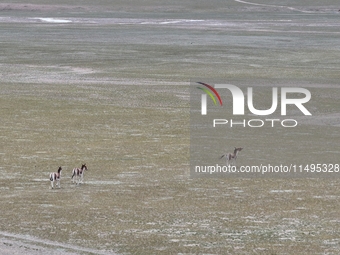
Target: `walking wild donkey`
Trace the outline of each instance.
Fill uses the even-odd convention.
[[[60,182],[62,167],[59,167],[57,172],[50,173],[50,178],[52,190],[54,188],[54,184],[56,181],[56,187],[59,187],[60,189]]]
[[[239,148],[233,147],[235,148],[233,153],[228,153],[221,156],[220,159],[223,159],[221,158],[226,157],[226,163],[227,167],[229,165],[236,165],[236,161],[238,153],[244,148]]]
[[[87,171],[87,167],[86,164],[82,164],[81,168],[74,168],[72,172],[72,176],[71,179],[73,183],[76,182],[76,184],[83,183],[84,173],[86,169]]]

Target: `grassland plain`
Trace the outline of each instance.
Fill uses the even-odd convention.
[[[247,136],[242,140],[250,149],[258,143],[269,146],[265,151],[274,156],[276,151],[300,159],[318,157],[320,152],[303,150],[319,144],[329,160],[338,158],[339,117],[340,95],[334,86],[338,86],[340,62],[338,1],[268,1],[173,1],[144,1],[138,4],[134,1],[102,1],[98,4],[90,1],[35,1],[0,4],[0,114],[1,118],[0,149],[0,251],[4,254],[147,254],[340,254],[339,179],[190,179],[189,174],[189,82],[191,78],[249,79],[280,80],[288,84],[305,83],[319,87],[323,85],[334,87],[321,94],[316,94],[314,103],[316,118],[290,133],[282,133],[279,140],[271,139],[258,131],[253,137]],[[85,162],[90,169],[85,173],[85,184],[72,186],[70,179],[72,168],[78,167]],[[49,189],[48,174],[59,167],[63,167],[61,189]],[[257,151],[245,150],[239,161],[250,162],[256,158]],[[295,140],[303,143],[297,149]]]

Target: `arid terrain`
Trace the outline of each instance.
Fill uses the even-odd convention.
[[[340,36],[339,4],[336,0],[266,1],[161,1],[102,1],[98,4],[92,1],[51,1],[33,0],[28,3],[20,0],[15,3],[0,3],[0,213],[0,254],[69,254],[319,254],[340,254],[339,178],[193,178],[190,174],[190,81],[207,79],[264,81],[261,85],[275,82],[292,86],[307,86],[313,95],[310,107],[314,118],[297,117],[302,124],[294,129],[257,130],[252,133],[248,130],[228,130],[226,144],[217,146],[216,157],[235,146],[245,147],[238,159],[239,164],[257,164],[271,161],[290,163],[339,163],[340,110],[339,75]],[[88,166],[83,184],[76,185],[71,182],[72,169],[84,163]],[[56,171],[62,166],[61,188],[51,189],[49,174]]]

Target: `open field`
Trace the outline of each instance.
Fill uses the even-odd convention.
[[[189,79],[254,79],[309,86],[316,97],[312,104],[314,117],[292,132],[278,131],[279,140],[258,131],[244,136],[243,144],[235,144],[243,132],[232,133],[227,148],[246,146],[238,160],[251,165],[258,153],[265,152],[280,161],[279,153],[307,163],[319,155],[312,148],[325,152],[320,159],[339,164],[340,93],[337,88],[340,76],[340,25],[338,0],[318,1],[256,1],[171,1],[145,1],[138,5],[133,1],[117,1],[114,6],[107,0],[95,5],[93,1],[57,1],[34,1],[18,1],[14,4],[0,3],[0,223],[0,254],[6,254],[235,254],[340,254],[339,179],[222,179],[190,179]],[[89,169],[85,174],[85,183],[77,186],[71,183],[71,170],[85,162]],[[63,167],[61,189],[50,189],[48,174],[57,170],[59,166]],[[329,86],[327,92],[317,93],[321,86]]]

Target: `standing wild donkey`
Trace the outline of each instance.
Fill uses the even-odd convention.
[[[60,167],[59,167],[57,172],[50,173],[50,178],[52,190],[54,188],[54,184],[56,181],[56,187],[57,185],[60,189],[60,181],[62,168]]]
[[[238,153],[244,148],[239,148],[233,147],[235,148],[233,153],[228,153],[221,156],[220,159],[223,159],[221,158],[226,157],[226,164],[227,166],[232,164],[233,162],[233,165],[236,165],[236,161]]]
[[[78,168],[74,168],[72,172],[72,176],[71,178],[72,182],[76,181],[76,184],[82,183],[83,181],[84,173],[86,169],[87,171],[87,167],[86,164],[82,164],[81,168],[80,169]],[[76,180],[77,179],[79,180]]]

